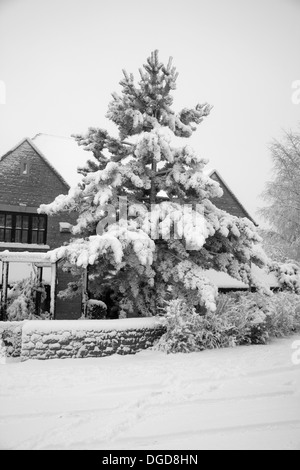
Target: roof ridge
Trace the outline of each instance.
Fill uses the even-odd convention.
[[[45,155],[33,141],[32,139],[28,138],[26,138],[26,139],[31,146],[52,170],[59,178],[63,183],[65,185],[69,188],[70,188],[70,186],[67,182],[54,166],[51,163]]]
[[[57,138],[62,139],[75,140],[70,136],[65,136],[53,134],[51,134],[40,132],[41,133],[37,133],[34,137],[33,136],[31,140],[33,140],[40,136],[44,136]]]
[[[228,184],[227,184],[222,175],[220,175],[219,171],[215,169],[211,172],[210,176],[212,176],[213,173],[216,173],[218,177],[222,182],[231,195],[241,207],[248,216],[247,218],[254,223],[255,226],[258,226],[257,222],[254,219],[249,212],[241,202],[234,192],[233,192]]]
[[[30,138],[29,137],[25,137],[10,149],[4,153],[4,154],[0,156],[0,161],[1,161],[15,150],[25,142],[30,140]]]

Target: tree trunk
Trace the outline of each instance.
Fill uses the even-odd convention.
[[[150,200],[150,204],[156,204],[156,188],[155,181],[157,170],[157,163],[155,159],[153,159],[152,164],[152,168],[151,185]],[[154,301],[154,313],[156,316],[157,312],[157,301],[156,282],[156,276],[155,274],[154,281],[153,291]],[[151,206],[150,209],[151,211]]]

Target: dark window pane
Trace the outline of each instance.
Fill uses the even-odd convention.
[[[2,212],[0,215],[0,242],[30,243],[37,244],[46,244],[46,229],[47,219],[45,216],[41,216],[34,214],[29,214],[29,215],[17,213],[8,213]]]
[[[44,217],[40,217],[39,220],[39,229],[42,230],[40,229],[44,230],[45,228],[45,219]]]
[[[37,216],[33,216],[32,219],[32,229],[38,229],[38,218]]]
[[[29,174],[28,173],[28,166],[27,162],[23,162],[22,168],[23,168],[22,174],[23,173],[25,175]]]
[[[28,229],[29,223],[29,217],[27,216],[23,216],[23,228]]]
[[[11,242],[11,231],[12,233],[11,229],[6,229],[5,232],[5,242]]]
[[[16,243],[20,243],[21,241],[21,230],[16,230],[15,233],[15,241]]]
[[[33,243],[37,243],[37,231],[32,231],[32,237],[31,242]]]
[[[28,232],[27,230],[23,230],[22,233],[22,243],[28,243]]]
[[[38,244],[44,244],[44,232],[39,232],[38,235]]]
[[[12,216],[11,214],[7,214],[6,217],[6,224],[5,224],[7,228],[11,228],[12,226]]]
[[[22,228],[22,217],[21,215],[17,215],[16,218],[16,228]]]

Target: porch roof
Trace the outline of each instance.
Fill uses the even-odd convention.
[[[5,262],[19,262],[39,264],[41,266],[50,266],[55,263],[53,263],[50,258],[50,254],[46,252],[27,252],[29,251],[21,252],[13,252],[6,250],[0,253],[0,261]]]

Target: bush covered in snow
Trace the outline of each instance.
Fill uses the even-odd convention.
[[[87,318],[90,319],[94,319],[96,320],[105,318],[107,309],[106,304],[102,301],[95,299],[89,299],[87,303]]]
[[[274,272],[278,280],[280,288],[284,290],[298,294],[300,294],[300,266],[295,262],[288,262],[284,263],[276,262],[271,262],[269,266],[270,271]]]
[[[22,334],[22,329],[25,322],[16,321],[12,322],[5,321],[7,322],[0,322],[0,358],[12,357],[16,357],[20,356],[21,352]]]
[[[248,293],[226,294],[219,295],[217,303],[217,310],[200,316],[196,311],[181,300],[174,300],[169,303],[166,310],[166,324],[167,330],[155,347],[168,353],[201,351],[201,350],[252,344],[264,344],[272,337],[282,337],[300,331],[300,296],[295,294],[283,292],[267,296],[263,294],[246,292]]]
[[[267,329],[270,337],[284,337],[289,335],[292,333],[300,331],[300,295],[287,292],[280,292],[272,296],[269,301],[269,311],[266,319]]]
[[[41,295],[41,301],[45,300],[46,294],[45,287],[43,283],[39,282],[31,276],[30,277],[22,280],[16,283],[11,291],[9,303],[7,310],[8,321],[20,321],[28,319],[44,319],[48,317],[47,313],[41,314],[39,317],[36,313],[36,301],[37,295]]]

